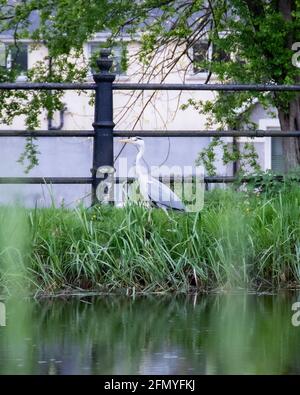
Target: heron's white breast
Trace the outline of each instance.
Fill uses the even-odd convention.
[[[150,181],[148,175],[144,175],[144,174],[138,177],[139,186],[140,188],[140,192],[143,197],[146,201],[148,201],[150,200],[148,192],[148,185]]]

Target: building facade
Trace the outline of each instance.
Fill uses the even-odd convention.
[[[114,91],[114,121],[118,130],[201,130],[207,129],[205,116],[201,115],[194,109],[181,110],[180,105],[186,103],[188,99],[203,100],[214,100],[214,91],[182,92],[156,92],[152,98],[152,92],[138,92]],[[116,82],[133,82],[204,83],[207,77],[207,70],[203,69],[199,70],[189,63],[188,57],[181,59],[171,71],[164,69],[162,61],[170,55],[172,48],[162,49],[148,69],[137,61],[139,42],[125,38],[120,46],[116,46],[113,51]],[[89,177],[92,163],[92,138],[40,138],[38,142],[39,156],[39,165],[30,172],[30,176],[46,177],[51,176],[61,177],[74,176]],[[81,201],[90,204],[90,185],[0,185],[0,202],[5,203],[19,201],[27,206],[37,205],[41,206],[48,205],[54,200],[55,204],[72,206]],[[161,137],[155,138],[146,138],[145,165],[156,167],[156,174],[164,175],[164,169],[168,166],[189,166],[193,168],[199,153],[210,141],[210,137],[192,138],[185,137],[175,138]],[[94,116],[89,94],[79,94],[68,90],[64,96],[65,111],[55,114],[50,124],[50,128],[61,128],[67,130],[91,130]],[[47,56],[47,49],[44,45],[33,46],[31,42],[24,40],[20,42],[20,50],[17,56],[11,52],[10,45],[12,38],[10,34],[0,36],[0,66],[10,68],[13,62],[17,62],[22,73],[18,81],[25,81],[25,72]],[[241,149],[246,141],[254,142],[262,169],[282,170],[283,163],[281,138],[266,138],[253,139],[239,138],[238,143]],[[16,162],[24,148],[24,138],[1,138],[0,151],[1,159],[0,176],[24,176],[24,167]],[[120,153],[121,145],[115,140],[114,148],[117,159],[115,164],[117,176],[125,177],[131,175],[136,153],[135,147],[128,146]],[[278,118],[272,118],[258,103],[252,113],[252,120],[258,124],[258,128],[264,130],[280,128]],[[88,60],[108,37],[104,34],[98,34],[84,45],[83,58]],[[218,175],[233,176],[233,165],[223,165],[220,152],[216,165]],[[11,125],[0,124],[0,129],[24,130],[24,118],[18,116]],[[195,47],[189,55],[194,57],[209,56],[204,45]],[[126,73],[122,68],[121,51],[125,44],[128,53],[129,63]],[[40,115],[40,126],[42,130],[49,128],[49,120],[46,112]],[[93,81],[91,70],[87,79]],[[233,138],[224,138],[229,144]],[[210,82],[217,82],[212,75]]]

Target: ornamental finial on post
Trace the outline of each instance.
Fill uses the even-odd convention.
[[[113,60],[110,58],[111,52],[111,50],[107,48],[105,48],[100,50],[100,58],[97,59],[97,65],[101,73],[105,73],[105,74],[109,73],[110,70],[113,64]]]

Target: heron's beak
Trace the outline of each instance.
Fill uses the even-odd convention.
[[[125,139],[119,139],[118,142],[123,143],[131,143],[133,142],[129,139],[123,138]]]

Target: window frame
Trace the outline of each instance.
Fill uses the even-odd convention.
[[[194,60],[194,46],[191,46],[188,50],[188,58],[193,60],[189,66],[189,71],[186,77],[187,79],[204,80],[206,79],[209,73],[209,70],[201,72],[195,72],[194,69],[193,58]],[[207,59],[210,60],[211,60],[212,56],[212,45],[209,45],[208,50],[208,54]],[[207,42],[208,44],[208,39],[207,40],[206,38],[199,41],[203,42]]]
[[[5,51],[7,51],[7,54],[5,54],[5,60],[6,64],[1,66],[1,67],[5,67],[7,70],[11,70],[12,64],[12,60],[11,49],[7,48],[11,45],[14,44],[14,40],[10,39],[7,39],[0,36],[0,44],[3,44],[5,48]],[[26,54],[27,58],[26,61],[27,65],[26,66],[26,70],[21,70],[21,72],[18,76],[16,81],[19,82],[25,81],[27,80],[27,76],[26,74],[29,69],[29,52],[30,42],[26,40],[19,40],[18,43],[19,44],[26,46]]]
[[[264,170],[272,170],[272,143],[271,141],[272,137],[262,137],[254,139],[257,141],[258,139],[263,142],[264,142]],[[264,130],[266,131],[272,129],[276,129],[280,130],[280,126],[279,119],[277,118],[270,119],[266,118],[267,119],[260,119],[259,122],[259,128],[260,130]],[[246,139],[245,136],[244,139]]]
[[[208,76],[210,72],[209,70],[202,72],[194,73],[194,68],[193,61],[190,65],[188,74],[187,75],[187,79],[196,80],[205,80]],[[208,54],[207,58],[208,60],[212,60],[213,52],[213,43],[210,43],[210,44],[208,48]],[[193,44],[188,50],[188,57],[193,60],[194,56],[193,49]],[[208,37],[206,35],[200,39],[199,42],[207,42],[208,44],[209,40]],[[226,33],[227,32],[220,32],[219,35],[221,38],[225,37]],[[211,79],[216,81],[217,77],[212,72]],[[230,53],[228,57],[232,58],[232,53]]]

